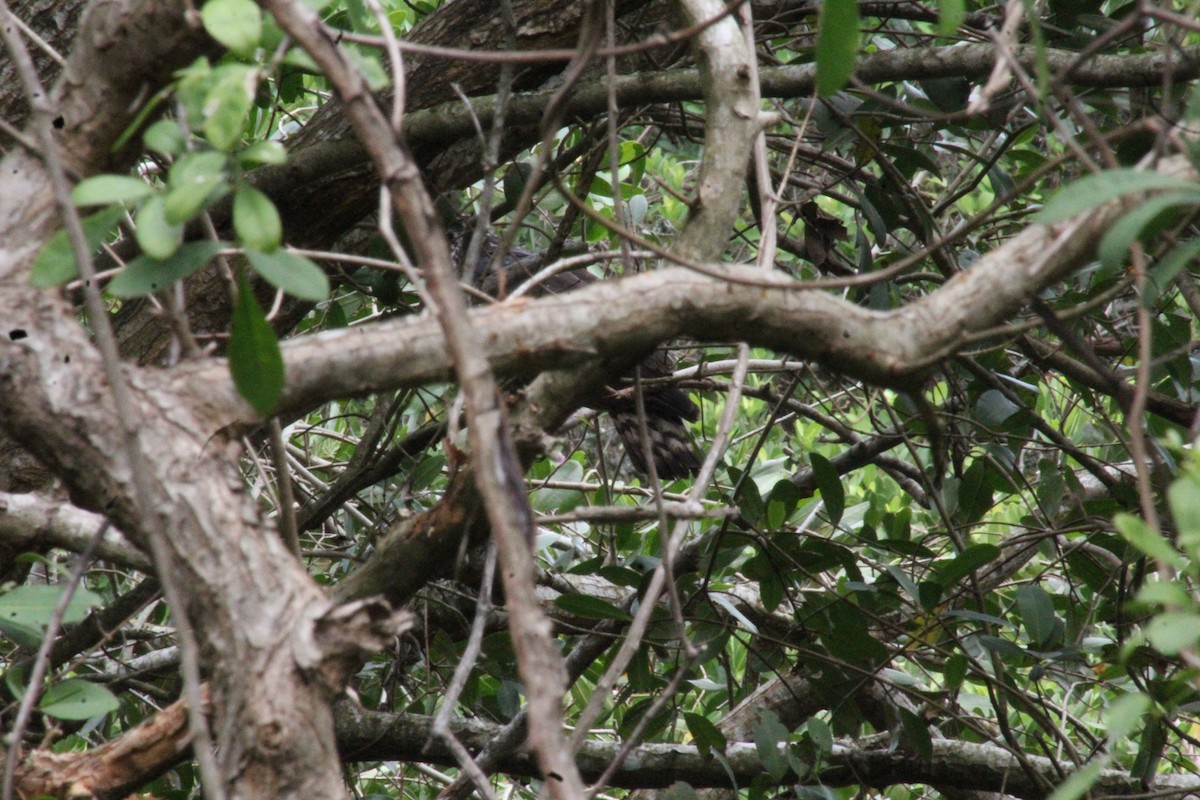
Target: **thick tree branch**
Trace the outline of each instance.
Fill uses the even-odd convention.
[[[493,368],[500,377],[530,377],[536,372],[645,351],[668,339],[686,335],[700,341],[739,340],[824,364],[839,372],[882,385],[911,387],[920,381],[926,370],[960,349],[969,338],[992,328],[1023,307],[1032,295],[1090,259],[1099,237],[1121,210],[1112,204],[1084,217],[1053,226],[1032,225],[983,257],[976,268],[957,274],[940,289],[891,313],[869,310],[820,291],[800,288],[788,276],[735,265],[710,265],[727,280],[714,280],[678,267],[591,285],[570,294],[502,304],[470,312]],[[283,346],[289,379],[281,406],[298,413],[335,398],[445,380],[451,376],[445,339],[436,321],[422,317],[315,335]],[[223,360],[179,367],[169,379],[182,391],[206,391],[222,424],[253,423],[258,418],[233,391]],[[1179,175],[1195,175],[1182,158],[1164,161],[1161,171]]]
[[[997,746],[935,739],[929,761],[903,748],[894,748],[887,733],[862,741],[838,741],[817,774],[803,776],[785,775],[780,782],[834,786],[863,785],[882,787],[905,784],[935,784],[965,790],[997,792],[1030,800],[1043,800],[1047,795],[1044,786],[1062,782],[1052,760],[1029,755],[1030,762],[1046,783],[1031,782],[1011,755]],[[730,787],[729,768],[741,788],[765,772],[754,743],[732,740],[724,753],[726,764],[702,753],[695,746],[652,744],[636,747],[609,783],[622,788],[656,788],[682,781],[694,787]],[[442,744],[430,741],[431,717],[372,712],[342,704],[337,709],[339,745],[347,759],[418,761],[454,765],[453,757]],[[617,742],[587,741],[576,756],[584,777],[594,780],[608,766],[621,744]],[[1106,770],[1092,789],[1098,794],[1114,797],[1141,795],[1145,791],[1139,780],[1124,771]],[[478,752],[497,736],[500,728],[480,720],[457,720],[453,728],[456,737],[473,752]],[[1156,789],[1175,790],[1181,795],[1200,792],[1200,779],[1188,776],[1159,776]],[[499,770],[514,775],[535,776],[535,768],[527,755],[513,754],[500,759]]]

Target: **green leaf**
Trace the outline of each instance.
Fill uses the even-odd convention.
[[[939,15],[938,28],[941,35],[948,36],[956,32],[961,25],[965,17],[965,0],[938,0]]]
[[[1113,523],[1122,537],[1145,555],[1179,569],[1186,567],[1185,560],[1170,543],[1139,518],[1123,512],[1116,514]]]
[[[56,718],[66,720],[85,720],[117,710],[119,703],[115,695],[106,688],[81,679],[74,678],[65,680],[54,685],[44,694],[38,706],[41,712]]]
[[[274,251],[280,245],[282,234],[282,225],[280,216],[274,204],[264,193],[250,186],[242,185],[235,192],[233,204],[233,224],[239,239],[246,247],[267,253]],[[328,293],[327,283],[326,290],[320,299],[324,299]]]
[[[789,732],[787,728],[782,724],[774,711],[766,710],[759,715],[758,720],[752,724],[752,735],[758,756],[764,770],[776,781],[781,780],[788,770],[788,764],[779,746],[785,742]]]
[[[1057,222],[1094,209],[1110,201],[1130,194],[1149,191],[1196,191],[1197,185],[1185,179],[1147,171],[1128,169],[1114,169],[1086,176],[1063,188],[1054,194],[1034,217],[1035,222],[1045,224]]]
[[[1195,473],[1191,472],[1174,481],[1167,490],[1168,503],[1177,532],[1177,540],[1179,545],[1192,560],[1200,560],[1200,479]]]
[[[578,489],[541,487],[533,491],[530,496],[530,504],[534,510],[544,513],[566,513],[585,500],[585,494]],[[557,467],[554,473],[556,480],[564,482],[579,482],[584,480],[585,472],[583,465],[573,460],[568,460]]]
[[[225,244],[220,242],[205,241],[188,243],[181,246],[168,258],[161,260],[144,255],[134,259],[108,283],[107,291],[117,297],[134,297],[162,291],[178,281],[184,279],[208,263]]]
[[[1088,763],[1071,775],[1056,788],[1054,792],[1050,795],[1049,800],[1078,800],[1086,794],[1099,777],[1106,763],[1106,759],[1100,759]]]
[[[1152,307],[1177,275],[1200,254],[1200,238],[1194,238],[1179,244],[1166,253],[1148,272],[1143,302],[1148,307]]]
[[[55,233],[42,248],[33,261],[31,273],[31,285],[38,288],[45,288],[62,285],[78,276],[78,267],[67,231],[63,229]],[[115,206],[81,219],[85,239],[91,252],[95,252],[102,242],[112,237],[124,215],[123,207]]]
[[[744,628],[754,634],[758,634],[759,630],[754,622],[745,615],[725,593],[713,593],[708,597],[714,604],[720,606],[733,617],[741,623]]]
[[[969,525],[982,519],[993,506],[993,490],[988,478],[989,463],[983,459],[976,459],[968,468],[964,474],[958,490],[958,505],[954,516]]]
[[[285,163],[287,158],[286,151],[280,142],[273,141],[259,141],[251,144],[236,154],[239,163],[244,166],[271,165],[279,165]]]
[[[77,184],[71,192],[72,200],[76,206],[106,205],[117,203],[126,203],[138,200],[154,193],[154,188],[142,179],[125,175],[105,174],[86,178]]]
[[[817,453],[810,453],[810,461],[813,471],[814,482],[820,493],[832,525],[836,526],[840,520],[845,506],[845,494],[839,475],[829,460]]]
[[[1134,692],[1124,694],[1108,704],[1104,713],[1107,740],[1110,746],[1128,737],[1136,728],[1146,713],[1150,710],[1152,702],[1149,696],[1141,692]]]
[[[260,9],[252,0],[209,0],[204,6],[201,12],[201,19],[206,30],[212,38],[239,55],[251,55],[260,40],[262,33],[262,21]]]
[[[205,100],[204,134],[212,145],[222,151],[231,151],[240,147],[246,119],[253,102],[251,69],[240,65],[228,65],[221,68],[221,77],[210,89]]]
[[[968,659],[963,653],[955,653],[946,659],[943,668],[943,674],[947,691],[953,692],[960,688],[966,676],[968,665]]]
[[[1138,603],[1149,606],[1158,605],[1165,607],[1186,607],[1192,604],[1191,596],[1186,588],[1178,583],[1171,581],[1148,580],[1137,592],[1136,599]]]
[[[853,72],[860,42],[858,6],[856,0],[823,0],[818,17],[818,32],[816,48],[816,80],[818,93],[825,98],[844,88]]]
[[[176,156],[186,151],[186,139],[179,123],[174,120],[163,119],[156,122],[147,129],[143,135],[143,140],[147,148],[165,155]]]
[[[1176,192],[1147,199],[1115,222],[1104,234],[1098,247],[1097,254],[1102,264],[1111,268],[1121,267],[1126,261],[1130,246],[1141,237],[1146,227],[1168,208],[1187,205],[1192,206],[1200,204],[1200,193],[1193,192]]]
[[[975,417],[982,424],[990,428],[997,428],[1021,408],[998,390],[991,389],[984,392],[979,398],[975,407]]]
[[[263,416],[269,416],[277,405],[285,383],[285,370],[277,339],[254,295],[245,275],[240,275],[238,296],[234,307],[228,352],[231,375],[240,394]]]
[[[1027,634],[1034,649],[1044,650],[1053,648],[1061,638],[1064,623],[1055,615],[1052,597],[1040,586],[1035,584],[1024,584],[1017,589],[1017,602]]]
[[[1154,617],[1146,627],[1145,634],[1152,646],[1164,655],[1173,656],[1185,649],[1194,647],[1200,639],[1200,614],[1189,611],[1166,611]]]
[[[268,254],[247,248],[246,254],[250,264],[255,271],[274,286],[300,299],[312,302],[319,302],[327,298],[330,290],[327,276],[317,265],[307,258],[281,248]]]
[[[225,186],[226,177],[225,172],[226,158],[223,154],[214,152],[198,152],[185,154],[172,166],[168,178],[169,191],[166,198],[165,215],[168,222],[177,224],[189,221]]]
[[[932,741],[928,726],[921,717],[906,709],[900,707],[898,711],[905,740],[911,747],[923,762],[928,762],[932,757]]]
[[[515,204],[522,194],[532,173],[532,165],[524,162],[514,162],[506,170],[502,179],[502,186],[505,198],[510,203]]]
[[[165,195],[155,195],[143,203],[137,214],[135,236],[144,253],[154,259],[167,259],[177,250],[182,242],[183,225],[168,222],[165,215]]]
[[[570,593],[561,595],[555,599],[555,605],[565,612],[577,616],[590,619],[610,619],[627,621],[631,619],[628,613],[612,604],[599,598],[583,594]]]
[[[703,757],[707,757],[711,750],[715,750],[719,752],[724,752],[727,742],[726,738],[713,723],[700,714],[685,712],[683,716],[689,732]]]
[[[17,587],[0,596],[0,619],[16,624],[42,631],[47,627],[52,617],[54,608],[62,595],[64,587],[57,585],[32,585]],[[77,588],[62,618],[63,623],[72,624],[83,620],[91,608],[101,605],[101,598],[89,589]]]
[[[831,729],[827,723],[819,717],[813,716],[808,719],[806,726],[813,743],[822,755],[826,755],[832,752],[834,741]]]
[[[935,571],[944,585],[950,587],[985,564],[989,563],[1000,555],[1000,549],[996,545],[988,544],[979,544],[968,547],[954,558],[948,561],[940,561],[934,564]]]

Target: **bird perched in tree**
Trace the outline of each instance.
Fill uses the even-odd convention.
[[[650,450],[658,477],[665,479],[674,479],[696,474],[702,461],[689,437],[685,422],[699,419],[699,409],[681,389],[651,381],[671,376],[674,366],[673,360],[665,348],[655,351],[638,365],[641,380],[651,382],[643,387],[643,403]],[[486,236],[474,265],[464,273],[463,267],[474,226],[473,220],[459,220],[448,229],[452,259],[465,280],[493,296],[512,289],[532,276],[542,265],[542,255],[517,246],[512,246],[502,259],[500,271],[492,268],[493,259],[501,241],[494,234]],[[635,471],[647,475],[646,449],[641,436],[635,395],[628,391],[619,391],[617,387],[607,387],[604,396],[589,402],[592,407],[609,413]],[[588,272],[580,270],[555,274],[541,282],[533,294],[562,294],[598,280]]]

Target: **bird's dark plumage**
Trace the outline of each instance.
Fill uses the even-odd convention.
[[[652,383],[643,387],[643,402],[650,452],[659,478],[674,479],[696,474],[702,460],[690,440],[685,422],[699,419],[699,409],[681,389]],[[475,264],[465,273],[464,278],[489,294],[496,296],[502,289],[507,292],[530,277],[542,266],[540,254],[515,246],[502,258],[502,272],[490,268],[500,240],[490,234],[484,241]],[[642,474],[648,474],[646,449],[641,436],[635,394],[629,390],[621,391],[616,387],[607,387],[605,395],[588,404],[609,413],[635,470]],[[598,280],[586,271],[557,273],[542,282],[535,294],[561,294]],[[673,373],[673,361],[667,350],[657,350],[637,365],[641,380],[648,381],[668,377]],[[461,274],[473,228],[473,222],[458,222],[449,229],[452,259]]]

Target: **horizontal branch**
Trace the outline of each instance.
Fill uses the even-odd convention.
[[[103,516],[36,493],[23,494],[0,492],[0,547],[16,550],[36,549],[40,546],[60,547],[75,552],[83,552],[107,522]],[[150,570],[149,558],[121,533],[110,527],[103,534],[95,549],[96,557],[144,571]]]
[[[1012,317],[1040,290],[1090,260],[1105,228],[1122,212],[1114,202],[1094,212],[1054,226],[1031,225],[926,296],[891,312],[867,309],[817,289],[808,288],[783,274],[737,265],[710,265],[705,269],[719,280],[676,266],[617,280],[598,282],[568,294],[512,301],[474,310],[470,316],[493,368],[499,378],[528,378],[543,371],[599,361],[624,362],[681,335],[701,342],[737,340],[822,364],[835,371],[879,385],[910,388],[920,383],[928,370],[962,347],[966,341]],[[453,375],[442,330],[428,315],[321,333],[284,344],[288,380],[280,410],[286,413],[303,412],[332,399],[450,380]],[[224,424],[254,423],[259,417],[233,390],[224,361],[218,359],[181,366],[163,379],[186,385],[171,387],[207,399]],[[1162,172],[1195,177],[1183,158],[1164,161]]]
[[[983,79],[992,71],[998,54],[991,43],[962,46],[886,50],[862,56],[856,67],[853,78],[866,84],[941,78]],[[586,117],[606,112],[610,90],[621,107],[703,99],[703,83],[699,70],[683,68],[618,76],[614,81],[598,80],[580,84],[565,103],[565,115]],[[1070,70],[1068,81],[1072,85],[1091,88],[1159,85],[1166,78],[1187,82],[1200,77],[1200,46],[1177,50],[1170,59],[1161,54],[1095,56]],[[474,135],[476,117],[484,127],[491,124],[495,101],[491,96],[472,97],[469,106],[459,101],[414,112],[405,121],[406,136],[415,148],[426,142]],[[760,67],[760,88],[763,98],[809,98],[815,87],[815,64]],[[554,89],[515,95],[506,107],[505,124],[518,126],[540,122]],[[1047,66],[1053,73],[1067,70],[1078,60],[1078,52],[1049,49],[1044,51]],[[1016,58],[1030,73],[1040,69],[1034,47],[1017,48]]]
[[[1037,776],[1037,781],[1023,771],[1016,758],[998,746],[935,739],[928,760],[892,742],[889,733],[854,742],[838,741],[816,774],[782,776],[775,782],[835,786],[862,785],[881,787],[929,783],[966,790],[987,791],[1033,800],[1047,797],[1046,786],[1055,786],[1063,781],[1057,766],[1048,758],[1026,755],[1025,760]],[[633,749],[610,781],[612,786],[624,788],[660,788],[682,780],[695,788],[730,787],[730,775],[742,789],[766,772],[754,742],[730,742],[724,753],[724,762],[700,752],[697,747],[671,744],[645,744]],[[431,738],[431,717],[368,711],[344,703],[338,707],[336,720],[339,746],[345,760],[421,761],[456,767],[453,754],[440,741]],[[589,741],[583,743],[576,758],[581,772],[589,782],[598,778],[616,756],[621,742]],[[472,752],[479,752],[500,733],[501,727],[484,721],[459,719],[450,725],[457,739]],[[1145,794],[1139,779],[1119,770],[1104,770],[1092,790],[1097,794],[1112,797]],[[500,772],[529,777],[539,777],[533,762],[526,753],[506,755],[497,765]],[[1158,776],[1156,789],[1192,792],[1200,790],[1200,778],[1192,776]]]

